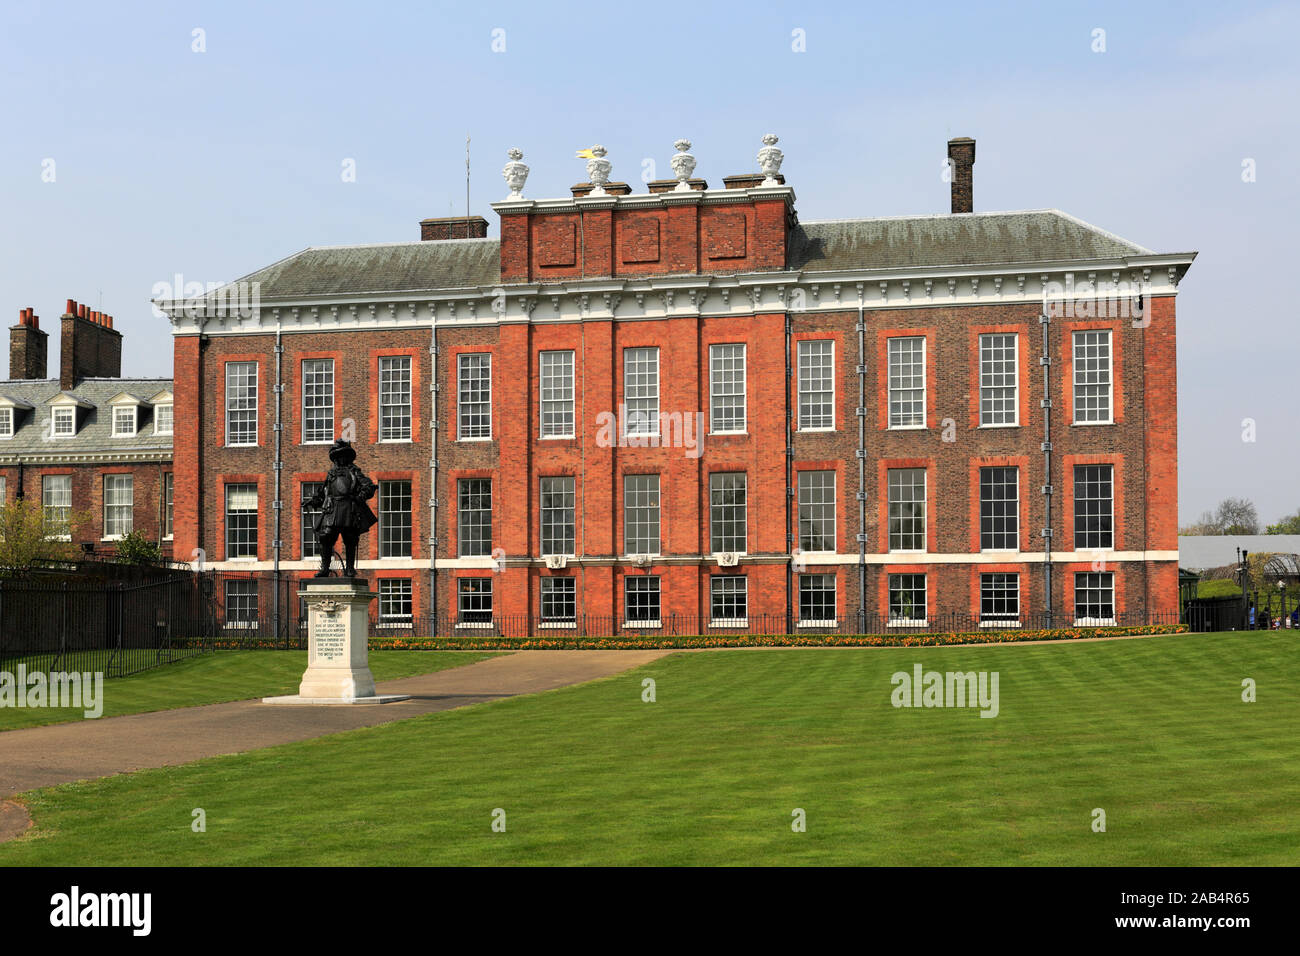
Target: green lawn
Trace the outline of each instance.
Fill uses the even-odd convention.
[[[1288,615],[1295,609],[1300,596],[1293,587],[1284,592],[1279,591],[1275,586],[1271,587],[1264,583],[1256,581],[1250,590],[1250,599],[1252,603],[1258,597],[1258,610],[1267,610],[1271,616],[1278,616],[1285,610]],[[1242,592],[1240,584],[1230,579],[1213,579],[1199,582],[1197,586],[1197,598],[1240,597]]]
[[[256,651],[217,651],[122,678],[107,679],[103,683],[104,717],[295,693],[307,664],[307,651]],[[377,682],[438,671],[494,656],[490,653],[460,652],[371,651],[368,661]],[[0,731],[83,719],[84,708],[73,709],[4,707],[0,709]]]
[[[617,677],[245,754],[26,794],[37,826],[28,836],[0,846],[3,865],[530,864],[958,864],[1167,865],[1300,863],[1300,660],[1291,634],[1219,634],[1075,644],[965,648],[723,651],[675,655]],[[918,662],[928,670],[998,670],[1001,715],[985,720],[973,709],[894,709],[890,676]],[[1257,681],[1258,703],[1242,703],[1241,679]],[[644,677],[657,681],[657,703],[641,702]],[[791,832],[793,809],[807,811],[807,833]],[[206,810],[207,832],[191,832],[192,809]],[[1091,832],[1093,808],[1107,813],[1107,833]],[[506,833],[490,829],[495,807],[506,810]]]

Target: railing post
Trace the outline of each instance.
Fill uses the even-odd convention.
[[[60,632],[60,642],[59,651],[52,666],[51,671],[55,670],[67,651],[69,618],[68,595],[68,583],[65,579],[61,584],[62,592],[62,616]]]

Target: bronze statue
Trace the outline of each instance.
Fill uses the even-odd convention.
[[[345,550],[343,576],[351,578],[356,576],[355,558],[360,536],[368,531],[378,521],[366,502],[376,494],[376,486],[354,463],[357,454],[349,442],[339,439],[330,447],[329,456],[333,464],[321,489],[307,501],[311,508],[321,510],[312,523],[320,549],[321,566],[315,577],[328,577],[335,544],[342,535]]]

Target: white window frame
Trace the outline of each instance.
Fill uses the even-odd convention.
[[[1099,462],[1101,463],[1077,464],[1073,465],[1072,482],[1071,518],[1074,524],[1072,541],[1075,550],[1091,554],[1095,553],[1113,551],[1118,537],[1118,521],[1116,513],[1116,487],[1117,471],[1114,462]],[[1107,501],[1109,506],[1107,513],[1099,512],[1091,517],[1101,518],[1105,517],[1109,522],[1109,544],[1099,545],[1080,544],[1079,539],[1081,535],[1078,525],[1080,518],[1080,503],[1089,501]],[[1088,469],[1108,469],[1107,480],[1110,491],[1109,498],[1089,498],[1081,496],[1089,483],[1079,479],[1079,471]],[[1092,533],[1086,528],[1083,535]]]
[[[1109,586],[1112,616],[1108,618],[1082,618],[1075,616],[1074,627],[1087,626],[1114,626],[1116,622],[1116,576],[1114,571],[1106,571],[1104,572],[1076,572],[1075,576],[1073,597],[1075,615],[1078,611],[1078,581],[1080,576],[1092,574],[1109,579]]]
[[[0,408],[0,439],[9,439],[13,437],[15,429],[15,409],[10,406],[4,406]]]
[[[747,627],[749,606],[747,574],[718,574],[710,576],[709,598],[710,604],[710,615],[709,626],[717,628]],[[719,591],[725,592],[728,587],[732,589],[731,593],[743,597],[745,608],[745,617],[716,617],[715,612]]]
[[[643,554],[653,556],[660,556],[662,552],[663,534],[662,492],[662,479],[659,473],[635,474],[628,473],[623,476],[623,543],[624,553],[630,555]],[[637,505],[637,510],[654,511],[655,546],[654,550],[634,550],[626,548],[631,534],[629,529],[632,525],[629,501],[632,492],[629,488],[629,483],[639,479],[653,479],[653,489],[634,489],[637,494],[653,495],[654,505]]]
[[[70,522],[72,515],[72,476],[68,474],[48,474],[41,477],[41,503],[43,524],[47,526],[49,521],[49,510],[53,508],[62,511],[66,511],[66,515],[58,520]],[[49,501],[51,489],[47,483],[57,480],[61,486],[58,490],[61,498],[65,490],[67,504],[50,505]],[[70,532],[46,536],[54,540],[69,541],[71,536]]]
[[[1020,384],[1019,379],[1019,334],[1015,332],[991,332],[979,334],[979,428],[1004,428],[1019,427]],[[985,346],[986,340],[1008,336],[1012,339],[1011,359],[1011,377],[1012,381],[1010,385],[985,385]],[[1011,392],[1012,422],[994,422],[986,421],[984,397],[986,388],[991,389],[999,388],[1003,389],[1010,388]]]
[[[412,578],[399,578],[380,578],[377,583],[378,598],[377,603],[378,609],[377,626],[385,628],[412,629],[414,620],[414,592]],[[391,606],[395,599],[400,603],[406,603],[410,608],[410,613],[404,614],[391,612]],[[390,608],[386,612],[386,604]]]
[[[837,426],[836,349],[836,339],[799,339],[796,348],[796,374],[797,378],[796,399],[796,412],[799,431],[814,432],[834,432]],[[805,421],[803,397],[806,383],[801,353],[805,348],[814,345],[829,345],[829,378],[830,386],[829,393],[830,425],[810,425]]]
[[[928,338],[924,335],[905,335],[886,338],[886,421],[888,430],[925,430],[928,426]],[[894,424],[894,397],[896,392],[893,381],[893,342],[910,342],[920,340],[920,398],[921,420],[920,424]],[[916,391],[917,387],[910,387],[907,391]]]
[[[829,571],[804,572],[799,575],[798,590],[796,597],[797,604],[795,608],[798,618],[796,627],[825,627],[838,625],[838,576],[833,569]],[[805,580],[813,578],[830,581],[830,589],[823,587],[819,589],[823,594],[829,591],[832,597],[830,604],[833,613],[831,617],[803,617],[803,597]]]
[[[829,539],[832,546],[828,549],[804,549],[804,553],[835,554],[838,550],[838,473],[833,469],[803,469],[796,474],[796,519],[798,527],[797,543],[803,548],[804,527],[803,510],[805,504],[810,507],[826,507],[828,503],[804,502],[805,490],[812,491],[811,487],[805,487],[805,480],[811,482],[813,476],[830,475],[830,491],[831,527]]]
[[[578,602],[576,579],[570,576],[547,576],[539,579],[539,626],[545,628],[571,628],[576,627],[578,611]],[[557,597],[567,604],[572,599],[573,610],[572,617],[566,613],[558,615],[551,611],[547,611],[548,606],[553,607]]]
[[[656,575],[629,575],[623,578],[623,607],[622,616],[624,628],[661,628],[663,619],[663,599],[664,593],[662,576]],[[658,601],[658,616],[653,618],[630,618],[628,612],[631,594],[641,592],[656,594]],[[653,589],[648,586],[651,581],[654,585]],[[642,588],[642,584],[648,585]]]
[[[491,628],[495,617],[495,589],[492,577],[476,577],[461,577],[456,579],[456,628],[474,628],[478,629]],[[486,620],[469,620],[464,617],[468,613],[488,616]],[[466,609],[466,603],[486,603],[486,608]],[[476,597],[487,600],[472,601]]]
[[[227,629],[256,629],[259,625],[261,607],[260,602],[260,589],[255,578],[235,578],[226,580],[222,600],[223,627]],[[236,594],[235,597],[247,599],[251,597],[250,605],[256,611],[256,615],[250,619],[238,620],[232,620],[230,616],[232,584],[241,589],[250,584],[252,585],[251,594]]]
[[[736,553],[742,555],[747,554],[748,538],[748,473],[743,471],[721,471],[708,474],[708,492],[709,496],[708,527],[710,554]],[[714,503],[715,488],[714,484],[716,479],[724,479],[721,483],[726,484],[725,479],[740,478],[739,487],[744,491],[744,505]],[[725,532],[729,522],[733,528],[743,529],[738,536],[733,533],[730,537],[739,537],[742,547],[738,549],[715,549],[716,539],[729,537]],[[724,514],[727,508],[739,508],[739,516],[728,521]],[[715,517],[715,509],[721,509],[721,517]],[[718,534],[715,529],[720,526],[724,529],[724,533]],[[717,489],[725,494],[727,488]]]
[[[661,359],[659,346],[632,346],[623,348],[623,365],[622,400],[625,413],[623,425],[623,437],[644,438],[648,439],[660,436],[661,385]],[[630,395],[628,379],[629,373],[628,363],[632,358],[632,353],[650,353],[653,357],[653,383],[637,384],[638,395]],[[653,403],[653,412],[638,410],[635,423],[630,405],[633,400],[646,403]],[[647,376],[651,367],[647,364]],[[639,394],[642,389],[646,394]]]
[[[233,361],[225,363],[225,443],[227,447],[254,447],[259,444],[260,432],[259,410],[260,366],[257,361]],[[251,383],[243,386],[248,389],[248,393],[238,400],[242,402],[251,402],[251,408],[231,408],[231,377],[232,369],[252,367]],[[231,416],[232,411],[241,413],[252,411],[251,441],[232,441]]]
[[[981,553],[1015,553],[1021,551],[1022,531],[1020,520],[1021,492],[1020,469],[1018,465],[984,465],[977,468],[976,480],[979,508],[978,517],[979,523],[980,549]],[[992,548],[984,546],[984,534],[983,527],[985,503],[996,503],[1002,499],[985,498],[983,477],[985,470],[1011,470],[1015,476],[1015,488],[1016,494],[1012,511],[1015,521],[1014,546],[1009,548]]]
[[[260,490],[255,482],[233,482],[224,486],[223,501],[223,537],[224,553],[227,560],[236,561],[255,561],[259,560],[261,525],[259,506]],[[232,519],[237,515],[251,515],[252,525],[252,538],[244,543],[251,544],[251,554],[234,555],[231,545]],[[252,508],[232,508],[233,500],[237,495],[247,495],[252,494]]]
[[[908,468],[886,469],[886,549],[889,553],[904,554],[928,553],[928,497],[929,493],[928,468],[922,467],[906,467]],[[922,497],[920,501],[920,537],[922,546],[918,548],[896,548],[892,546],[890,523],[892,519],[889,514],[889,510],[893,503],[890,496],[890,477],[894,472],[913,471],[922,473]]]
[[[543,556],[552,555],[576,556],[578,519],[579,521],[577,482],[576,476],[568,475],[541,475],[538,479],[539,546]],[[546,540],[547,515],[559,513],[562,518],[567,510],[567,519],[559,522],[560,527],[570,527],[572,535],[572,549],[565,551],[548,550],[547,544],[555,544]],[[546,495],[544,488],[547,482],[560,482],[562,487],[565,480],[571,483],[570,489],[562,491],[551,491],[551,495],[561,494],[572,499],[572,503],[567,509],[563,507],[545,507],[544,502]]]
[[[1021,626],[1021,585],[1019,572],[980,572],[979,586],[980,590],[979,619],[979,626],[983,628],[1017,628]],[[999,575],[1014,579],[1014,591],[1016,606],[1016,612],[1014,616],[999,615],[992,613],[986,616],[984,609],[986,578],[991,578]],[[1011,593],[1009,589],[1004,589],[1004,593]]]
[[[924,572],[889,572],[886,578],[886,618],[888,627],[901,627],[924,628],[929,626],[928,619],[928,613],[930,608],[928,598],[928,574]],[[924,613],[920,618],[895,616],[893,595],[895,591],[912,590],[916,589],[893,588],[895,578],[921,579],[921,591]]]
[[[103,476],[103,541],[115,541],[120,540],[133,531],[134,503],[134,476],[130,474],[109,474]],[[110,533],[110,508],[126,510],[126,530]],[[125,479],[118,490],[125,488],[128,500],[111,502],[109,496],[110,480],[116,487],[121,479]]]
[[[112,424],[111,437],[134,437],[138,432],[139,406],[121,404],[112,406]],[[119,413],[129,411],[131,415],[131,426],[129,432],[119,429]]]
[[[71,405],[60,405],[52,407],[51,420],[51,436],[56,439],[63,439],[75,437],[76,431],[76,407]],[[68,431],[62,432],[58,429],[61,418],[67,421]]]
[[[337,371],[334,358],[328,357],[322,358],[306,358],[301,360],[299,366],[301,394],[300,406],[301,412],[301,445],[325,444],[332,444],[337,430],[336,414],[337,400]],[[329,410],[330,435],[325,438],[308,438],[308,377],[307,364],[319,362],[328,363],[329,386],[329,403],[311,406],[312,411],[324,410],[327,406]],[[310,374],[316,375],[325,373],[323,368]]]
[[[377,426],[380,443],[409,443],[413,441],[414,427],[414,363],[410,355],[389,355],[379,357],[377,363],[377,403],[378,419]],[[404,407],[406,411],[406,436],[391,437],[385,434],[385,409],[400,409]],[[403,360],[405,364],[405,402],[385,401],[385,382],[396,380],[400,383],[400,373]],[[394,389],[387,394],[400,394],[400,391]]]
[[[493,400],[492,391],[493,365],[491,352],[465,352],[458,354],[456,366],[457,374],[457,441],[491,441],[493,426]],[[467,403],[465,399],[465,385],[466,361],[472,358],[482,358],[486,360],[486,402]],[[465,409],[467,404],[486,404],[487,433],[482,435],[466,435]]]
[[[539,392],[538,396],[539,436],[541,440],[558,439],[573,439],[576,434],[576,354],[574,350],[543,350],[539,352],[538,367]],[[567,414],[569,428],[549,432],[546,416],[548,406],[561,406],[560,413]],[[558,360],[562,366],[559,372],[547,365]],[[562,397],[548,397],[548,389],[554,393],[557,389]]]
[[[746,434],[748,425],[747,408],[747,345],[743,343],[716,343],[709,346],[710,430],[710,434]],[[718,428],[719,411],[718,400],[736,398],[736,393],[721,393],[719,387],[734,386],[737,370],[739,378],[739,398],[738,415],[734,410],[731,417],[738,420],[739,427]],[[718,369],[718,363],[725,360],[722,355],[722,350],[739,349],[738,366],[730,369]],[[719,376],[733,376],[730,381]]]
[[[416,497],[416,487],[412,478],[385,479],[376,482],[378,556],[380,560],[409,560],[414,557],[417,544],[415,537]],[[405,509],[392,505],[405,503]],[[401,486],[405,486],[404,494]]]
[[[1073,331],[1071,338],[1071,424],[1081,426],[1111,425],[1115,423],[1114,378],[1115,363],[1114,336],[1111,329],[1083,329]],[[1080,382],[1080,361],[1079,356],[1080,338],[1097,334],[1104,335],[1107,347],[1106,390],[1108,415],[1105,420],[1080,420],[1078,412],[1079,408],[1080,387],[1097,387],[1095,383]]]
[[[174,403],[165,403],[155,406],[154,414],[154,434],[157,435],[169,436],[174,434]],[[161,428],[162,410],[166,409],[168,413],[168,426],[165,430]]]
[[[164,528],[163,540],[174,540],[174,470],[164,473],[164,514],[163,518]]]

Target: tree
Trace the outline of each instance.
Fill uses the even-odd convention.
[[[17,499],[0,508],[0,574],[19,573],[42,561],[76,560],[78,548],[74,543],[80,529],[88,524],[86,516],[71,512],[66,520],[47,522],[42,506],[24,499]]]
[[[1259,533],[1259,520],[1255,506],[1249,500],[1240,498],[1227,498],[1220,502],[1215,511],[1204,511],[1195,523],[1180,529],[1180,534],[1191,535],[1251,535]]]
[[[1266,533],[1272,535],[1300,535],[1300,509],[1295,514],[1283,517],[1280,521],[1267,527]]]
[[[117,542],[116,550],[119,560],[124,563],[131,564],[156,564],[162,561],[163,555],[158,545],[139,532],[133,530]]]
[[[1213,535],[1221,533],[1217,527],[1214,513],[1210,511],[1204,511],[1194,523],[1183,527],[1179,529],[1179,534],[1192,536],[1207,535]]]
[[[1249,500],[1242,498],[1227,498],[1220,503],[1215,514],[1216,524],[1222,529],[1217,533],[1227,535],[1254,535],[1259,533],[1259,519],[1255,506]]]

